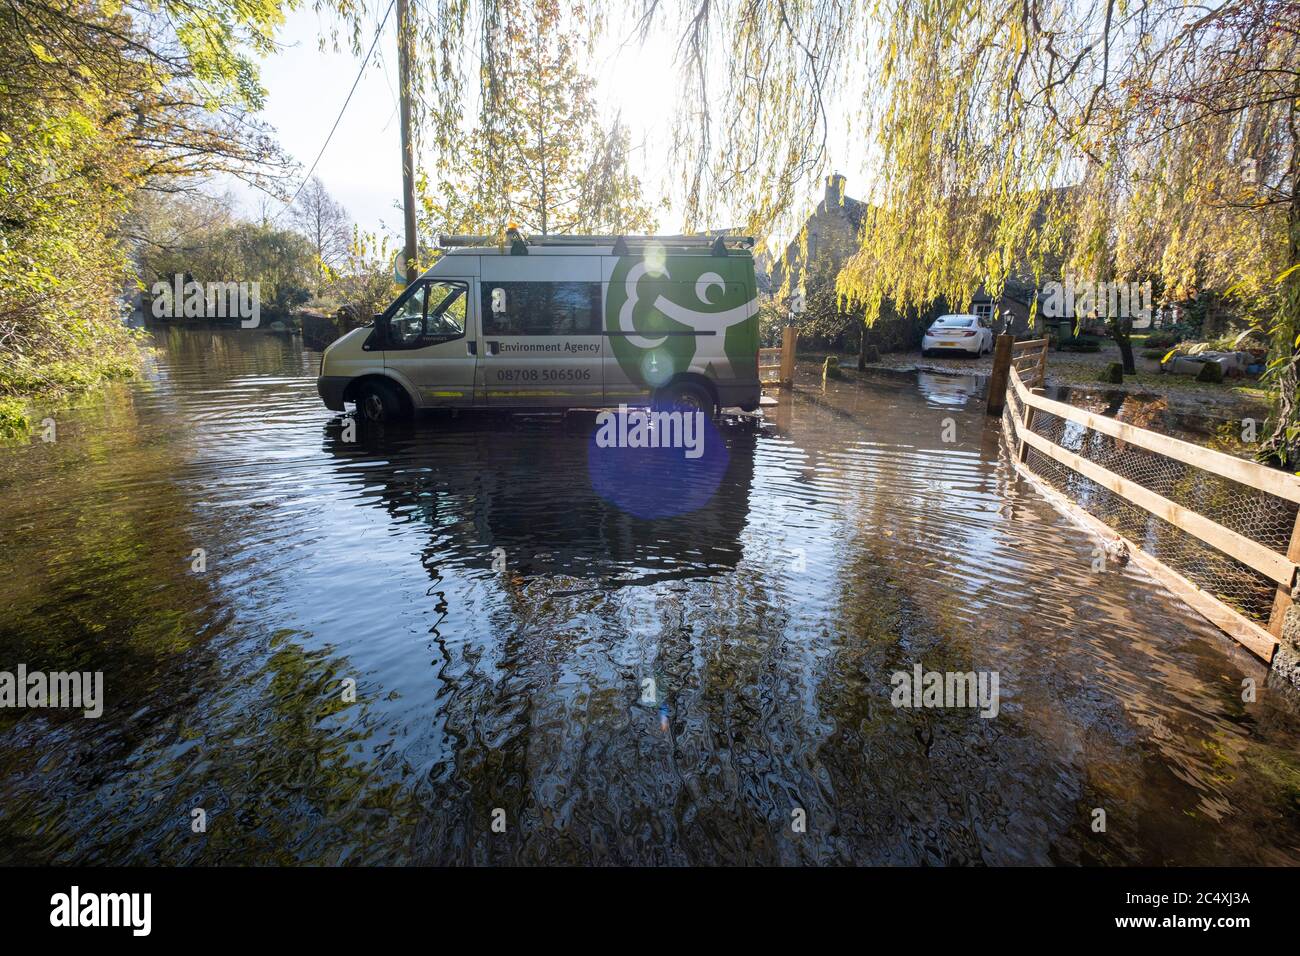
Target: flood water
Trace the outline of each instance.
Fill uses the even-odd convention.
[[[722,422],[717,435],[725,448],[702,496],[672,480],[630,474],[621,496],[593,461],[593,420],[432,419],[352,440],[314,393],[318,357],[289,338],[250,332],[160,329],[150,376],[55,417],[58,440],[0,449],[0,670],[103,671],[106,704],[98,720],[63,710],[0,710],[0,863],[600,863],[1143,864],[1300,862],[1300,708],[1258,662],[1130,567],[1093,571],[1096,541],[1011,477],[977,380],[931,375],[822,388],[806,369],[801,389],[761,426]],[[924,670],[997,672],[1000,711],[892,707],[891,674]],[[1244,679],[1257,682],[1257,701],[1242,701]],[[206,813],[206,832],[193,832],[194,809]]]

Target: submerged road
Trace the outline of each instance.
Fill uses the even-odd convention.
[[[1130,567],[1094,571],[1095,540],[1012,477],[976,380],[934,375],[802,387],[760,427],[722,422],[706,480],[612,469],[593,456],[592,419],[508,422],[490,418],[435,419],[350,441],[314,393],[319,357],[285,336],[160,328],[151,374],[55,416],[58,441],[0,449],[0,669],[103,672],[104,714],[0,708],[0,863],[562,863],[1203,864],[1300,862],[1300,708],[1251,656]],[[897,674],[997,675],[996,715],[965,707],[896,706]],[[193,809],[204,809],[207,830],[194,833]]]

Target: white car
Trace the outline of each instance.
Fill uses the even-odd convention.
[[[938,317],[924,333],[922,344],[922,356],[929,356],[934,353],[964,352],[978,357],[993,350],[993,332],[983,325],[977,316],[969,314],[949,314]]]

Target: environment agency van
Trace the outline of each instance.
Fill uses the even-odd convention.
[[[349,332],[325,349],[317,387],[326,407],[341,412],[350,401],[363,419],[376,422],[395,420],[429,408],[558,409],[646,404],[711,414],[728,406],[750,411],[759,406],[757,290],[750,239],[665,237],[551,237],[527,242],[512,231],[508,246],[491,245],[485,237],[441,237],[445,254],[369,325]]]

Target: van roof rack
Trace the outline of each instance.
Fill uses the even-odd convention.
[[[530,247],[613,246],[613,253],[617,255],[628,254],[633,246],[640,248],[655,243],[670,247],[694,250],[707,250],[714,255],[726,255],[729,247],[739,249],[752,249],[755,243],[753,237],[724,235],[657,235],[613,234],[597,235],[567,234],[538,236],[527,239],[525,244]],[[438,236],[438,245],[443,248],[486,247],[503,245],[499,236],[471,234],[443,234]]]

